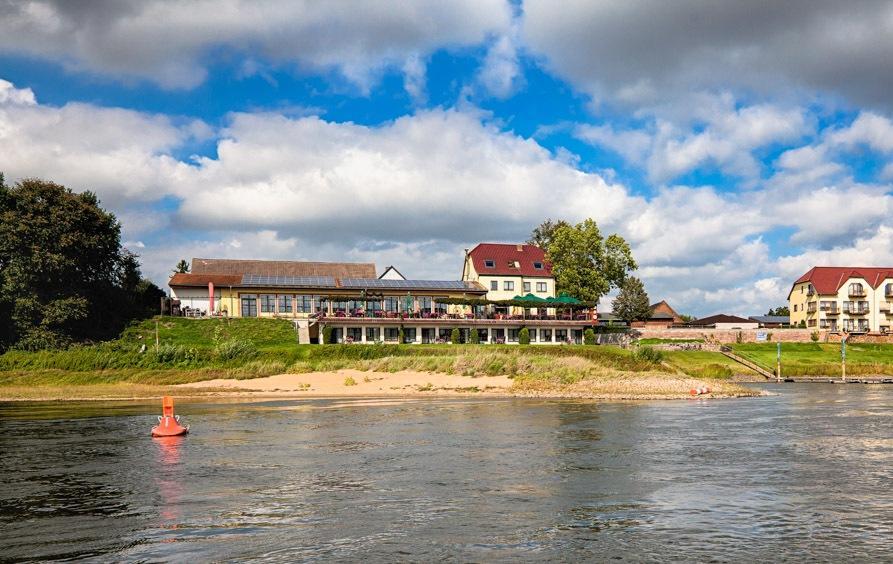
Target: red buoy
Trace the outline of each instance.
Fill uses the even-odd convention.
[[[173,398],[169,396],[164,396],[162,401],[163,415],[159,417],[159,424],[152,428],[151,433],[153,437],[163,437],[183,435],[188,434],[189,427],[180,425],[179,416],[174,415],[174,405]]]
[[[690,394],[694,396],[710,394],[712,390],[708,387],[705,386],[701,387],[694,388],[690,390]]]

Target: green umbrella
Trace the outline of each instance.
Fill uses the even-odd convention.
[[[580,304],[581,302],[575,298],[563,294],[557,298],[553,300],[555,303],[570,304]]]
[[[516,301],[535,302],[539,303],[542,302],[546,302],[546,300],[530,293],[523,296],[517,295],[511,298]]]

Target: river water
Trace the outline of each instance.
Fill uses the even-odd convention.
[[[353,400],[315,400],[179,404],[178,410],[193,426],[188,438],[160,440],[147,436],[161,406],[117,403],[0,405],[0,560],[89,557],[101,560],[366,560],[370,561],[639,560],[792,561],[891,560],[893,549],[893,387],[854,385],[762,385],[779,395],[752,399],[625,403],[509,399]]]

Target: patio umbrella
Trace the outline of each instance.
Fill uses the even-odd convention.
[[[553,300],[555,303],[570,304],[580,304],[581,302],[575,298],[563,294],[557,298]]]

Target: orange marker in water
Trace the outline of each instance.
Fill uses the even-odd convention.
[[[163,415],[158,417],[159,423],[157,426],[153,427],[151,433],[153,437],[177,436],[188,433],[189,427],[180,425],[179,416],[174,415],[174,405],[173,398],[169,396],[164,396],[162,402],[162,407]]]

